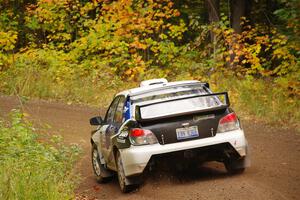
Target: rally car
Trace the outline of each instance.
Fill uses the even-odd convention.
[[[91,141],[92,147],[92,164],[95,175],[99,182],[104,182],[110,179],[117,172],[121,191],[127,192],[140,183],[142,175],[149,165],[156,162],[157,158],[166,157],[175,157],[178,164],[192,162],[197,164],[207,161],[216,161],[223,162],[227,170],[231,173],[243,172],[248,161],[247,141],[239,119],[231,108],[227,92],[214,93],[209,89],[209,84],[197,81],[185,81],[169,82],[165,79],[153,79],[141,82],[140,87],[118,93],[114,98],[108,109],[104,120],[99,116],[90,119],[90,124],[98,127],[92,133]]]

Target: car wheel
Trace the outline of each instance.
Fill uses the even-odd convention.
[[[116,154],[116,159],[117,169],[118,179],[121,191],[124,193],[126,193],[132,190],[133,188],[134,190],[134,186],[132,185],[128,185],[127,183],[128,181],[125,175],[124,168],[123,169],[123,164],[120,154],[119,150]]]
[[[238,159],[230,159],[225,161],[224,164],[227,171],[231,174],[236,174],[243,173],[245,170],[245,159],[246,161],[245,156],[244,158]]]
[[[94,173],[98,182],[101,183],[107,182],[112,179],[112,173],[106,168],[104,164],[101,164],[100,160],[100,156],[96,145],[94,144],[93,143],[92,150],[92,164]]]

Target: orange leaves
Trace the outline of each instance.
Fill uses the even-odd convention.
[[[126,78],[135,78],[140,76],[152,65],[166,65],[172,61],[180,51],[180,47],[176,46],[182,38],[184,33],[187,29],[184,22],[179,20],[171,19],[180,15],[179,11],[173,7],[174,3],[170,0],[147,0],[143,1],[127,0],[112,1],[106,0],[94,0],[90,1],[70,0],[38,0],[37,5],[28,7],[27,25],[34,31],[38,30],[44,33],[41,46],[70,53],[74,59],[80,62],[96,57],[99,62],[103,62],[108,66],[117,74]],[[34,41],[41,40],[37,37]]]
[[[134,79],[144,73],[144,72],[146,68],[145,62],[143,61],[142,57],[137,54],[134,54],[132,57],[132,59],[126,63],[128,64],[126,68],[128,69],[124,70],[123,77],[123,79],[133,80]]]
[[[118,60],[115,66],[119,72],[123,72],[124,77],[129,78],[139,77],[147,67],[152,63],[166,63],[174,58],[174,53],[178,52],[174,44],[168,46],[168,44],[172,39],[180,40],[184,32],[187,30],[183,21],[182,21],[177,25],[167,22],[167,20],[175,16],[179,16],[179,11],[173,8],[173,2],[169,0],[164,0],[154,1],[150,0],[144,1],[130,1],[123,0],[117,1],[103,3],[101,11],[101,16],[95,26],[98,33],[103,32],[103,35],[101,34],[100,38],[105,38],[105,41],[111,41],[112,47],[108,49],[104,42],[98,43],[98,46],[105,50],[103,51],[109,55],[111,60]],[[118,43],[126,44],[127,46],[118,47]],[[120,49],[120,51],[115,51],[116,49]],[[104,29],[100,27],[102,27],[107,27]]]
[[[140,42],[138,38],[136,37],[135,36],[134,43],[133,41],[130,45],[130,47],[134,48],[141,49],[145,50],[147,47],[148,46]]]
[[[293,53],[298,51],[296,45],[290,44],[286,36],[282,35],[274,28],[267,28],[261,25],[251,26],[244,24],[244,31],[240,34],[236,34],[229,26],[229,22],[223,21],[219,23],[207,26],[207,32],[212,31],[215,36],[215,42],[209,47],[214,50],[213,58],[216,63],[215,66],[221,65],[221,70],[224,66],[224,62],[226,62],[226,67],[229,66],[238,73],[257,74],[264,76],[280,76],[291,73],[296,67],[297,59]],[[229,20],[226,17],[222,20]],[[244,19],[245,22],[248,20]]]
[[[180,16],[180,12],[178,10],[174,10],[173,12],[173,16],[176,17]]]

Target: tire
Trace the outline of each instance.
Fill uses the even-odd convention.
[[[139,185],[131,185],[127,183],[131,181],[125,176],[124,168],[123,167],[123,163],[121,158],[120,153],[121,152],[117,151],[116,156],[116,164],[117,168],[118,180],[120,188],[123,193],[127,193],[131,191],[137,187]]]
[[[225,167],[228,172],[228,173],[233,174],[240,174],[244,172],[245,171],[246,163],[245,165],[246,159],[244,156],[243,158],[239,159],[230,159],[225,161],[224,163]]]
[[[96,145],[94,144],[93,143],[91,155],[92,160],[92,164],[93,170],[97,180],[97,182],[101,183],[105,183],[111,180],[113,176],[112,172],[106,168],[104,164],[101,164],[100,160],[100,156]]]

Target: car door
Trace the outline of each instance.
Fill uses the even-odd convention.
[[[110,123],[106,133],[106,150],[108,153],[108,165],[112,164],[112,165],[114,164],[113,147],[111,139],[113,135],[117,134],[119,130],[119,129],[122,124],[124,120],[124,110],[125,98],[124,96],[120,96],[116,110],[114,113],[113,119],[111,123]]]
[[[101,145],[100,146],[102,155],[103,155],[105,160],[108,161],[109,152],[108,151],[109,143],[110,141],[108,137],[109,130],[111,126],[110,126],[113,122],[115,113],[120,97],[118,96],[119,97],[115,97],[107,111],[104,121],[103,125],[100,130],[100,141]]]

